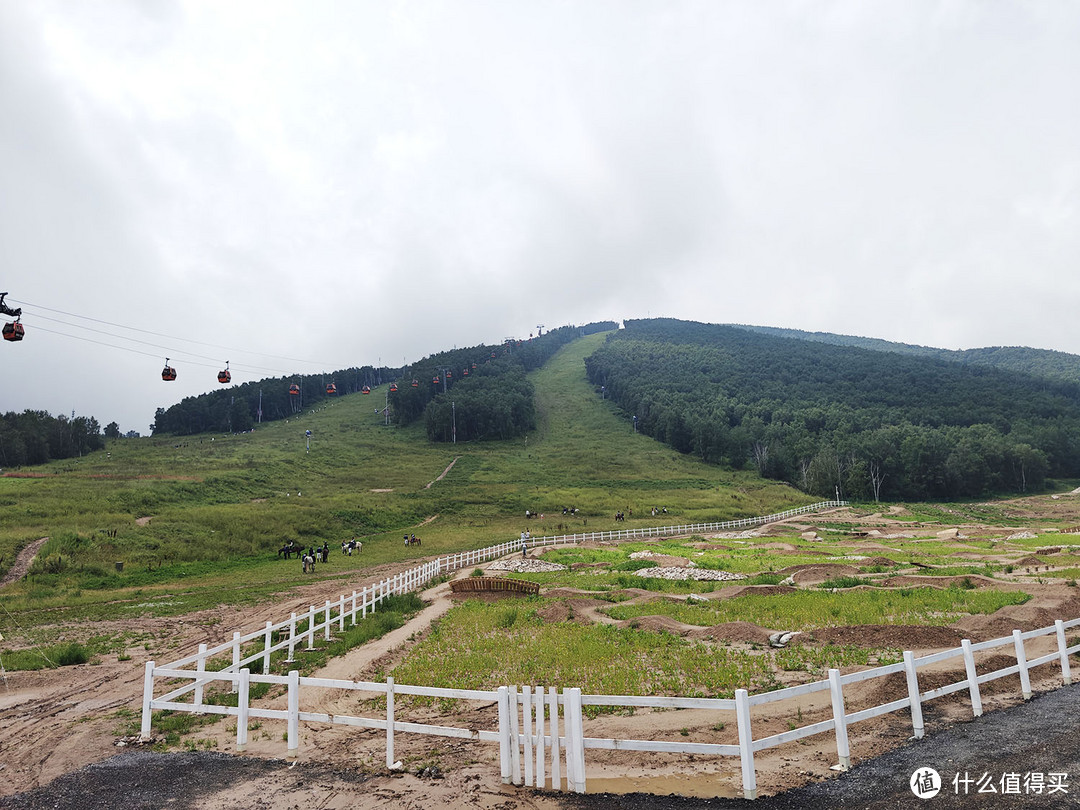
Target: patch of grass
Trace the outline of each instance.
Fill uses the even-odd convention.
[[[918,588],[894,590],[846,590],[833,593],[822,591],[804,591],[775,595],[748,594],[736,598],[688,604],[684,602],[651,602],[646,604],[620,605],[604,609],[611,618],[626,620],[648,615],[668,616],[684,623],[705,626],[735,621],[748,621],[764,627],[806,630],[825,627],[867,624],[884,624],[945,625],[964,615],[992,613],[1007,605],[1022,604],[1031,598],[1029,594],[1015,591],[970,590],[952,586],[946,589]]]
[[[1,657],[6,671],[30,671],[62,667],[87,663],[91,658],[91,652],[79,642],[70,641],[48,646],[18,650],[5,649]]]

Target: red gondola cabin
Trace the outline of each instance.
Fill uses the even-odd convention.
[[[300,396],[300,388],[298,384],[291,384],[289,387],[289,396]]]
[[[336,385],[337,384],[331,383],[326,386],[326,395],[336,395],[337,392]]]
[[[24,334],[24,327],[20,322],[16,321],[15,322],[7,323],[3,326],[2,332],[4,340],[15,342],[23,340]]]

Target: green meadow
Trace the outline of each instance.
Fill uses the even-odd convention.
[[[385,402],[385,387],[343,397],[286,421],[262,424],[252,433],[110,440],[104,452],[8,473],[0,479],[0,574],[10,569],[18,551],[39,538],[48,537],[27,576],[5,587],[0,634],[44,639],[61,634],[55,628],[72,622],[177,614],[221,604],[252,604],[307,581],[297,562],[276,559],[276,550],[289,539],[305,546],[331,545],[330,564],[318,567],[318,578],[355,578],[374,566],[491,545],[529,530],[535,535],[715,521],[772,513],[813,501],[791,487],[696,461],[634,432],[630,420],[601,398],[585,380],[583,360],[604,338],[595,334],[571,343],[531,379],[537,390],[538,428],[526,440],[452,445],[428,442],[420,427],[388,427],[379,411]],[[340,542],[356,537],[365,544],[361,556],[341,556]],[[402,535],[420,536],[423,546],[404,547]],[[619,510],[632,513],[624,524],[613,521]],[[668,508],[666,516],[650,517],[653,506]],[[543,519],[525,521],[525,510],[545,515]],[[578,509],[573,517],[562,516],[563,506]]]

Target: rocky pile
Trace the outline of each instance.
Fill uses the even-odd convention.
[[[695,567],[654,567],[636,570],[634,574],[641,577],[675,580],[730,581],[746,579],[745,575],[718,570],[714,570]]]
[[[543,561],[538,559],[513,557],[509,559],[500,560],[487,566],[487,570],[509,571],[519,573],[544,573],[563,570],[567,569],[565,565]]]

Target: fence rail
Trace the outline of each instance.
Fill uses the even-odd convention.
[[[151,661],[145,664],[142,737],[149,740],[153,709],[220,714],[237,717],[237,751],[244,751],[248,741],[248,722],[252,719],[273,719],[285,721],[288,757],[298,757],[300,723],[326,723],[382,730],[386,736],[386,767],[400,767],[395,758],[395,733],[411,733],[499,743],[501,778],[507,784],[585,792],[585,750],[606,750],[739,757],[744,797],[757,797],[755,753],[817,734],[833,732],[840,769],[850,767],[849,726],[907,708],[916,739],[925,736],[922,707],[927,701],[968,689],[974,717],[982,715],[980,684],[1017,674],[1023,699],[1031,698],[1030,669],[1057,661],[1064,686],[1072,683],[1069,657],[1080,651],[1080,644],[1067,645],[1065,632],[1080,625],[1080,617],[1031,632],[1016,630],[1009,636],[977,644],[964,640],[961,647],[916,658],[912,652],[904,651],[902,662],[841,675],[838,669],[830,669],[827,679],[751,696],[746,689],[736,689],[734,699],[651,696],[588,695],[575,688],[501,686],[494,690],[469,690],[400,685],[389,676],[385,683],[302,677],[294,670],[285,675],[253,674],[248,668],[216,672],[157,666]],[[737,743],[586,737],[584,707],[588,706],[707,710],[736,721]],[[489,728],[463,728],[398,720],[394,699],[401,694],[496,704],[497,709]],[[754,738],[751,709],[820,692],[829,694],[832,717],[765,737]],[[385,713],[377,718],[300,710],[300,688],[345,690],[385,697]],[[845,706],[844,687],[904,672],[907,693],[892,701],[851,712]],[[962,656],[966,675],[962,680],[928,691],[919,690],[919,670]],[[204,704],[201,689],[196,689],[190,703],[175,699],[207,683],[229,683],[238,694],[237,707]],[[974,653],[1011,644],[1017,663],[976,676]],[[250,685],[261,683],[286,687],[286,709],[259,708],[250,704]],[[1029,661],[1026,656],[1026,641],[1055,633],[1056,650]],[[193,684],[154,698],[155,680],[190,679]]]

